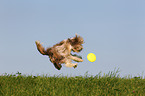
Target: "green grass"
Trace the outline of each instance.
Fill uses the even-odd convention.
[[[21,75],[21,73],[17,73],[14,75],[8,75],[10,74],[0,76],[0,96],[145,96],[145,79],[141,77],[135,77],[131,78],[127,77],[122,78],[117,75],[117,72],[109,72],[108,74],[104,74],[102,77],[100,72],[97,76],[90,76],[92,75],[85,74],[85,76],[68,77],[66,76],[29,76]]]

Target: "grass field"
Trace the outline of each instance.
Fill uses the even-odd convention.
[[[101,73],[95,76],[91,76],[86,74],[85,76],[68,77],[66,76],[31,76],[20,75],[22,74],[18,72],[19,73],[13,74],[15,75],[9,74],[1,75],[0,78],[0,96],[145,96],[145,79],[141,77],[126,77],[122,78],[117,75],[117,72],[110,72],[101,76]]]

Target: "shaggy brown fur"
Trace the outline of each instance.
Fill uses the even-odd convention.
[[[63,63],[65,63],[67,67],[72,67],[76,68],[77,67],[77,63],[73,64],[72,62],[71,64],[71,59],[77,62],[83,62],[83,61],[80,57],[72,55],[71,52],[71,51],[79,53],[77,52],[79,52],[83,49],[83,45],[82,47],[83,42],[83,38],[79,36],[76,35],[76,36],[72,38],[68,38],[67,40],[64,40],[50,48],[47,48],[46,51],[42,45],[41,45],[39,41],[37,41],[35,42],[38,50],[42,55],[46,55],[49,56],[50,60],[54,65],[56,69],[60,70],[62,66],[60,65]]]

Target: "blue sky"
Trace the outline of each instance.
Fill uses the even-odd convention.
[[[116,68],[120,68],[120,75],[125,76],[129,75],[136,76],[141,75],[145,70],[145,17],[145,0],[74,0],[72,1],[66,0],[17,0],[0,0],[0,40],[1,44],[0,51],[0,74],[6,73],[10,74],[18,71],[24,74],[30,74],[34,75],[43,74],[48,74],[52,76],[62,74],[68,76],[76,76],[83,75],[87,72],[94,76],[100,72],[105,73],[112,71]],[[64,39],[75,36],[75,33],[77,33],[84,38],[85,43],[83,44],[84,48],[80,54],[78,55],[82,55],[84,62],[80,63],[76,69],[63,67],[60,71],[56,70],[51,62],[49,61],[47,56],[42,56],[37,50],[35,44],[35,40],[39,40],[45,44],[42,44],[46,47],[50,47]],[[97,60],[92,63],[87,60],[87,54],[92,52],[97,55]]]

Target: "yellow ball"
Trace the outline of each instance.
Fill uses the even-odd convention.
[[[96,58],[95,54],[91,53],[90,52],[87,56],[87,58],[90,62],[94,62],[96,59]]]

